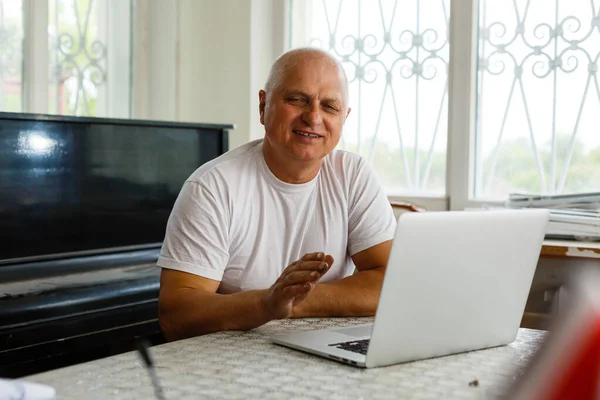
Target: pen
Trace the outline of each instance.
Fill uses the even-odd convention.
[[[138,339],[136,342],[136,347],[142,358],[150,376],[154,390],[156,398],[160,400],[165,400],[164,394],[156,371],[154,361],[152,356],[150,352],[150,346],[148,342],[144,339]]]

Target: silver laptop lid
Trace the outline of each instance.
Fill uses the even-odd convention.
[[[541,249],[549,214],[548,210],[501,210],[486,211],[405,213],[400,217],[389,260],[366,362],[368,367],[385,365],[511,343],[516,336]]]

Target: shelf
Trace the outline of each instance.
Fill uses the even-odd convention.
[[[542,247],[541,256],[544,257],[562,258],[575,259],[596,259],[600,260],[600,242],[573,241],[557,240],[545,240]]]
[[[551,322],[551,318],[550,314],[530,312],[526,311],[523,315],[520,326],[522,328],[536,329],[547,330],[549,327]]]

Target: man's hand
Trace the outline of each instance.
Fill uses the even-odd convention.
[[[263,303],[267,312],[271,319],[287,318],[291,315],[293,307],[303,301],[314,287],[319,279],[328,271],[334,260],[332,256],[319,252],[304,255],[301,259],[291,264],[285,269],[277,280],[267,291],[263,299]]]

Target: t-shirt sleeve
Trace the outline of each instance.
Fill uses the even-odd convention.
[[[224,199],[202,183],[188,181],[183,186],[168,220],[165,237],[157,263],[160,267],[182,271],[215,280],[221,281],[229,258],[228,233]]]
[[[348,248],[350,256],[386,241],[393,239],[396,228],[396,222],[391,205],[379,180],[372,168],[361,157],[349,184],[349,201]]]

